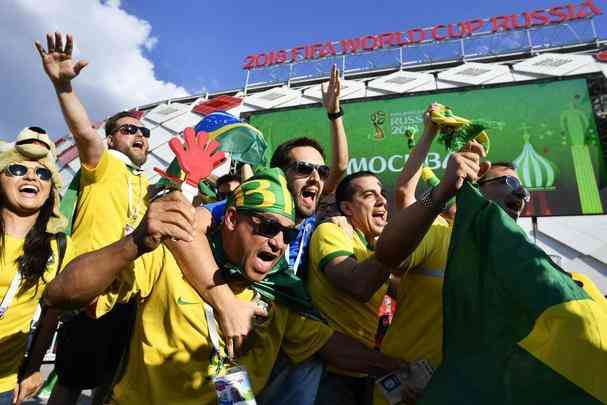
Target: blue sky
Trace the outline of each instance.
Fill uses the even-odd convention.
[[[336,40],[368,34],[402,30],[476,18],[515,13],[566,4],[557,0],[545,0],[473,1],[469,0],[416,2],[411,7],[405,1],[331,1],[309,0],[302,2],[236,1],[212,2],[208,1],[176,2],[133,0],[123,0],[120,5],[129,12],[148,21],[152,27],[151,35],[160,39],[148,56],[154,61],[158,78],[177,83],[194,93],[204,88],[213,91],[243,86],[245,74],[241,67],[246,55],[266,50],[290,48],[296,46],[331,39]],[[605,37],[605,15],[596,20]],[[606,0],[595,0],[596,4],[607,12]]]

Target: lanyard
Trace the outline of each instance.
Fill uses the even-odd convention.
[[[214,311],[212,307],[206,303],[203,303],[206,320],[210,339],[218,359],[218,363],[216,367],[215,374],[219,375],[224,367],[224,365],[231,362],[226,354],[222,353],[220,341],[219,336],[217,329],[217,324],[218,324],[214,315]]]
[[[297,274],[303,253],[304,247],[304,242],[307,236],[308,226],[307,227],[308,224],[304,222],[302,225],[303,227],[301,238],[299,241],[299,247],[295,262],[293,265],[293,269],[295,274]]]
[[[139,181],[140,191],[141,194],[141,175],[143,174],[143,170],[139,167],[133,164],[129,157],[117,150],[110,149],[108,152],[110,153],[125,164],[130,173],[137,177]],[[127,176],[128,190],[128,199],[127,216],[129,220],[134,221],[138,218],[138,210],[136,205],[133,200],[133,188],[134,188],[132,176]]]
[[[0,320],[4,316],[17,292],[20,284],[21,284],[22,277],[20,271],[18,271],[13,278],[7,291],[1,302],[0,307]]]

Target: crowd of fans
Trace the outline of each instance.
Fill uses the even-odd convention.
[[[425,157],[440,128],[430,119],[434,104],[424,112],[424,132],[400,174],[391,207],[380,177],[365,171],[347,174],[348,149],[340,100],[340,79],[335,67],[323,88],[323,103],[330,128],[331,150],[329,162],[321,145],[311,138],[294,138],[275,148],[269,167],[238,170],[216,180],[216,201],[194,204],[178,191],[167,192],[150,186],[141,167],[148,155],[150,132],[131,112],[120,112],[105,121],[106,142],[98,136],[71,83],[88,63],[72,59],[73,38],[47,33],[47,46],[36,43],[44,70],[56,92],[61,110],[78,149],[81,167],[74,183],[78,195],[69,209],[59,210],[61,181],[53,141],[38,127],[27,127],[0,156],[0,219],[2,263],[0,269],[0,404],[18,403],[36,394],[43,382],[39,368],[56,326],[60,324],[54,375],[56,379],[48,404],[76,404],[82,389],[94,389],[93,403],[132,404],[390,404],[423,402],[424,390],[443,361],[443,286],[457,206],[449,202],[466,183],[476,183],[480,193],[516,221],[530,198],[510,162],[488,162],[483,145],[473,141],[451,156],[440,184],[415,197]],[[589,279],[575,273],[572,278],[605,309],[604,298]],[[396,309],[390,326],[379,324],[379,311],[387,296]],[[43,307],[39,324],[28,348],[30,325],[39,302]],[[385,383],[392,376],[401,382],[395,395]]]

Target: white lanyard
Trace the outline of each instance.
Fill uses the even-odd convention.
[[[306,222],[301,225],[304,227],[300,241],[300,243],[298,253],[295,262],[293,265],[293,270],[296,275],[300,264],[303,253],[304,247],[304,242],[306,237],[307,229]]]
[[[0,320],[4,316],[17,292],[20,284],[21,284],[22,277],[20,271],[18,271],[13,278],[9,287],[0,305]]]
[[[214,311],[212,307],[206,303],[204,303],[204,308],[205,316],[207,321],[207,325],[211,342],[218,355],[222,361],[226,356],[222,356],[221,348],[218,331],[217,330],[217,323],[216,319],[214,315]]]
[[[143,170],[139,167],[133,164],[129,157],[117,150],[111,149],[107,151],[124,163],[132,174],[139,177],[143,174]],[[138,216],[138,211],[136,206],[133,201],[133,186],[131,176],[127,176],[128,190],[128,200],[127,215],[129,220],[136,220]]]

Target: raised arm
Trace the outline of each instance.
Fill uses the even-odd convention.
[[[79,152],[80,162],[91,168],[96,166],[105,148],[104,144],[91,123],[84,107],[77,96],[72,86],[72,81],[89,62],[82,60],[76,61],[72,59],[73,39],[70,34],[66,34],[66,42],[64,47],[62,34],[58,32],[52,34],[47,32],[46,36],[48,49],[44,49],[40,42],[36,41],[35,45],[40,55],[44,70],[52,83],[56,92],[63,115],[70,131],[74,137]]]
[[[47,305],[58,307],[62,309],[76,309],[87,305],[106,290],[118,276],[121,270],[144,253],[154,250],[164,239],[171,238],[192,242],[194,230],[193,225],[195,210],[187,200],[179,193],[172,193],[151,203],[149,208],[137,229],[128,236],[104,248],[80,256],[71,261],[55,278],[48,286],[43,300]]]
[[[430,114],[437,107],[434,103],[427,108],[424,114],[424,133],[415,147],[411,152],[408,159],[399,176],[395,189],[395,201],[396,209],[399,211],[415,203],[415,193],[420,176],[423,164],[427,156],[433,141],[438,132],[438,126],[431,121]]]
[[[267,316],[265,310],[252,302],[240,300],[234,294],[230,287],[225,283],[218,283],[214,276],[218,270],[218,266],[215,261],[206,235],[212,220],[210,212],[204,208],[198,208],[196,212],[194,238],[192,242],[167,240],[165,244],[173,254],[181,270],[185,277],[203,299],[206,302],[214,308],[224,336],[229,357],[234,358],[241,354],[243,347],[244,339],[249,333],[252,327],[252,320],[254,316]]]
[[[377,243],[375,256],[383,265],[397,267],[405,261],[417,247],[448,200],[454,196],[466,179],[474,182],[487,170],[489,163],[482,164],[484,170],[481,170],[480,156],[485,156],[485,151],[479,143],[473,141],[468,148],[469,151],[456,153],[451,156],[444,176],[437,188],[433,189],[427,202],[419,201],[397,213],[385,227]]]
[[[340,256],[333,259],[325,266],[324,270],[325,274],[333,286],[348,293],[356,299],[362,302],[368,302],[376,291],[387,281],[391,273],[390,268],[383,265],[373,256],[361,262],[357,262],[354,258],[345,256]]]
[[[330,175],[325,183],[323,193],[328,194],[333,193],[342,177],[344,176],[347,170],[349,157],[347,140],[343,122],[343,116],[338,118],[329,120],[331,129],[331,170]],[[336,66],[334,65],[331,72],[330,82],[321,84],[321,89],[324,106],[328,114],[334,114],[340,112],[340,84],[339,73]]]

